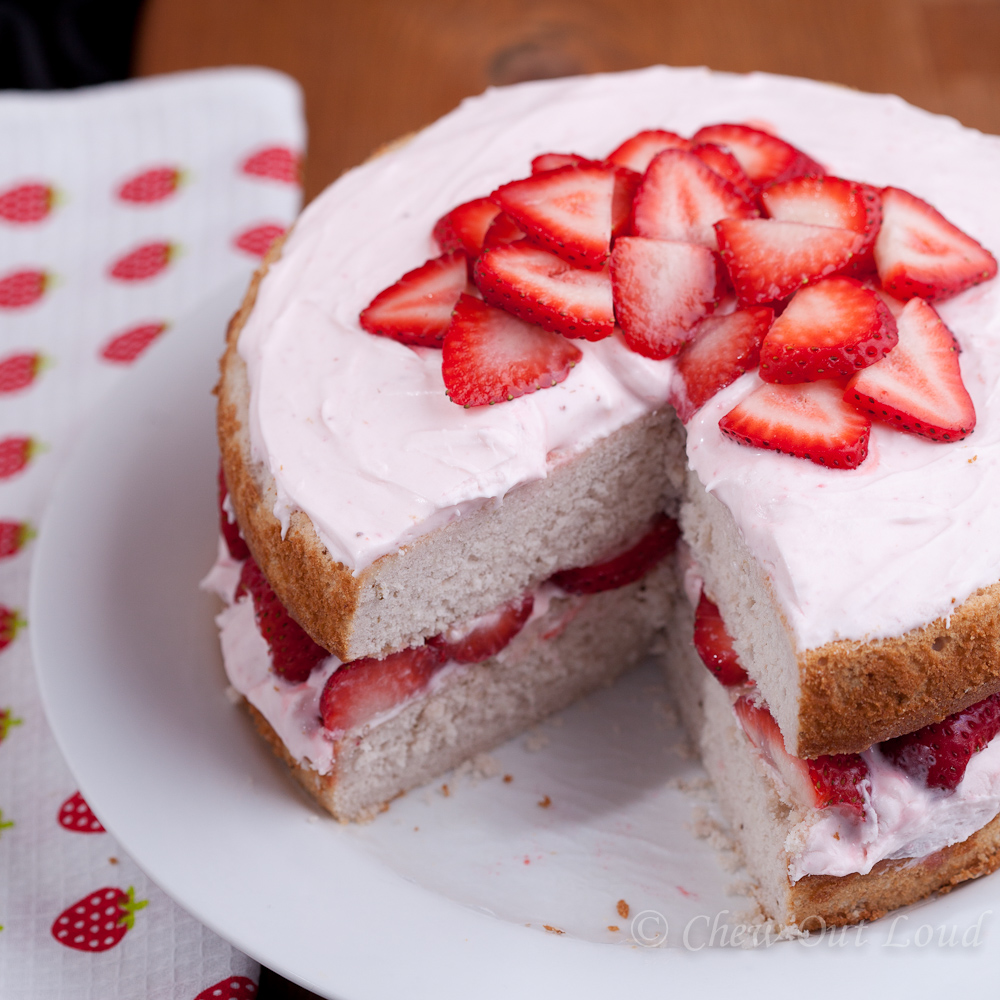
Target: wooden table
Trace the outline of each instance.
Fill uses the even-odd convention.
[[[148,0],[138,31],[134,70],[140,75],[227,64],[260,64],[284,70],[304,86],[310,133],[305,195],[311,197],[382,143],[427,124],[487,85],[586,72],[625,70],[659,62],[736,71],[762,70],[832,81],[870,91],[890,91],[932,111],[953,115],[967,125],[1000,134],[1000,0],[683,0],[361,0]]]

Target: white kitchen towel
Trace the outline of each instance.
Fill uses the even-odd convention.
[[[253,997],[258,965],[201,925],[156,888],[122,851],[82,800],[44,718],[32,669],[25,606],[34,537],[56,478],[86,418],[144,348],[210,293],[241,276],[248,277],[275,237],[283,233],[300,208],[299,168],[306,138],[300,90],[293,81],[272,71],[236,68],[182,74],[68,92],[0,94],[0,927],[0,996],[5,1000],[185,1000]]]

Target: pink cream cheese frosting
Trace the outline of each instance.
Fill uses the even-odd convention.
[[[434,221],[453,206],[530,172],[531,157],[550,149],[601,157],[640,129],[661,127],[689,135],[708,122],[747,121],[771,128],[843,177],[904,188],[927,200],[995,254],[1000,253],[1000,138],[983,135],[888,96],[868,95],[805,80],[656,67],[640,71],[516,85],[471,98],[402,147],[349,172],[308,206],[264,283],[238,346],[249,372],[251,454],[271,471],[278,486],[275,513],[286,527],[291,511],[304,510],[332,554],[356,573],[415,538],[535,478],[666,400],[674,365],[633,355],[617,337],[595,344],[579,342],[585,357],[562,385],[492,407],[462,409],[445,398],[438,353],[362,333],[357,315],[375,294],[438,252],[430,235]],[[940,445],[875,426],[868,460],[856,471],[827,470],[810,462],[735,445],[718,432],[718,419],[753,388],[758,376],[748,375],[715,397],[688,424],[688,459],[703,484],[730,509],[752,553],[764,567],[800,650],[840,638],[869,639],[899,634],[940,616],[998,577],[1000,534],[993,526],[1000,481],[1000,283],[993,280],[940,305],[940,313],[962,343],[962,372],[979,416],[976,431],[962,443]]]

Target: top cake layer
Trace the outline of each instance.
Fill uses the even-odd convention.
[[[1000,141],[910,107],[896,97],[866,95],[812,82],[762,75],[744,77],[659,67],[638,72],[518,85],[468,100],[403,147],[347,174],[308,208],[262,286],[238,345],[249,375],[251,455],[274,475],[278,497],[275,512],[284,525],[294,510],[306,512],[332,556],[356,573],[419,536],[531,479],[666,401],[673,363],[652,361],[629,352],[617,337],[593,344],[576,341],[586,355],[563,384],[501,405],[464,411],[445,398],[438,351],[412,348],[362,332],[357,315],[376,293],[437,252],[430,235],[434,221],[453,206],[530,172],[531,157],[551,149],[600,158],[640,128],[666,128],[686,135],[713,121],[763,123],[843,177],[911,190],[994,253],[1000,251],[1000,200],[993,189],[1000,172]],[[979,417],[976,432],[959,444],[937,445],[875,426],[868,460],[855,471],[829,470],[798,459],[742,447],[722,438],[716,421],[757,383],[751,374],[718,395],[688,425],[688,456],[701,481],[729,508],[750,550],[763,566],[800,650],[838,639],[894,636],[947,613],[975,590],[998,581],[1000,534],[990,525],[1000,487],[996,447],[1000,434],[1000,291],[992,281],[940,305],[940,313],[963,345],[962,372]]]

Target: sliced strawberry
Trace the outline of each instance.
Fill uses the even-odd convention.
[[[619,588],[642,578],[674,550],[679,534],[679,528],[676,521],[665,515],[659,515],[642,538],[628,549],[601,563],[559,571],[550,578],[552,582],[567,592],[578,594],[592,594]]]
[[[875,268],[873,248],[882,220],[881,194],[879,188],[827,175],[795,178],[768,186],[761,194],[761,201],[768,215],[775,220],[826,226],[854,231],[864,236],[864,242],[851,264],[853,271],[871,271]]]
[[[327,681],[321,694],[320,711],[324,728],[335,733],[356,728],[422,692],[433,676],[446,661],[444,650],[435,645],[424,645],[401,650],[382,659],[369,658],[359,659],[336,670]]]
[[[755,703],[750,696],[742,695],[735,704],[734,710],[744,732],[766,761],[776,770],[790,790],[792,802],[816,809],[839,808],[860,820],[865,813],[864,791],[869,775],[867,764],[859,754],[824,755],[813,759],[800,759],[788,754],[779,728],[765,705]]]
[[[567,337],[596,341],[610,335],[615,324],[610,276],[607,270],[593,271],[573,267],[557,256],[539,248],[526,240],[486,250],[474,267],[475,282],[486,301],[526,321]]]
[[[972,432],[976,424],[975,408],[961,377],[958,342],[931,305],[920,299],[910,299],[898,320],[898,345],[885,358],[851,377],[843,398],[859,409],[899,430],[944,442],[960,440]]]
[[[784,383],[801,383],[850,375],[881,360],[897,345],[896,322],[880,296],[851,277],[830,277],[797,292],[769,330],[761,348],[760,376],[765,382]]]
[[[519,240],[525,239],[527,235],[511,217],[503,212],[498,212],[488,229],[484,237],[482,249],[487,249],[512,243]]]
[[[997,276],[997,263],[993,255],[973,239],[949,222],[933,207],[905,190],[887,186],[882,192],[883,222],[873,249],[881,284],[891,294],[900,299],[919,297],[929,300],[948,298],[976,284]]]
[[[740,124],[718,124],[704,127],[696,132],[692,139],[692,143],[710,143],[729,149],[739,162],[748,177],[755,183],[762,186],[768,182],[782,181],[799,176],[825,173],[824,168],[802,151],[781,139],[769,133]]]
[[[822,381],[797,385],[778,385],[763,383],[719,421],[720,430],[738,444],[772,450],[834,468],[855,468],[866,459],[871,424],[869,420],[843,399],[842,382]]]
[[[972,756],[985,748],[1000,732],[1000,694],[994,694],[979,702],[915,732],[892,739],[880,744],[880,750],[890,761],[916,779],[933,788],[953,789],[961,782]]]
[[[494,191],[491,198],[523,228],[531,239],[575,266],[598,269],[603,266],[609,253],[612,224],[612,207],[616,175],[613,168],[602,166],[568,166],[506,184]]]
[[[253,600],[255,616],[259,631],[269,646],[274,673],[292,682],[301,682],[307,679],[314,668],[330,655],[324,648],[315,643],[301,627],[288,613],[277,597],[255,561],[248,555],[242,567],[236,597],[248,592]]]
[[[464,634],[452,637],[448,632],[427,641],[441,650],[446,660],[453,660],[460,663],[478,663],[497,655],[521,631],[533,611],[534,597],[529,593],[510,601],[493,611],[476,619]]]
[[[804,285],[843,269],[863,246],[864,238],[854,231],[798,223],[759,219],[724,219],[716,224],[720,252],[728,268],[735,291],[742,304],[759,304],[781,300]]]
[[[711,397],[759,364],[760,346],[774,318],[773,308],[760,306],[737,311],[727,315],[706,317],[691,330],[691,338],[681,349],[676,358],[676,372],[671,388],[670,401],[685,424]]]
[[[464,293],[459,299],[443,343],[442,372],[447,393],[453,402],[465,406],[490,405],[553,386],[567,377],[571,368],[583,358],[580,350],[563,337],[526,322]]]
[[[243,560],[250,557],[250,552],[240,533],[238,525],[235,520],[231,520],[230,516],[225,507],[225,503],[228,493],[221,462],[218,473],[218,504],[220,520],[220,529],[231,557],[236,560]]]
[[[531,174],[535,174],[553,170],[566,166],[600,166],[599,161],[595,161],[574,153],[566,153],[548,152],[536,156],[531,162]]]
[[[749,178],[736,158],[731,152],[713,143],[699,143],[692,146],[690,151],[715,172],[731,184],[752,204],[756,204],[760,192],[758,186]]]
[[[430,260],[418,268],[405,274],[393,285],[379,293],[359,316],[361,326],[370,333],[388,337],[411,346],[440,347],[456,303],[467,286],[466,255],[461,251],[456,251]]]
[[[714,250],[718,245],[713,225],[721,219],[758,217],[759,211],[745,197],[694,154],[680,149],[668,149],[658,154],[649,165],[636,194],[633,205],[632,230],[634,235],[648,238],[696,243]]]
[[[627,168],[640,174],[644,173],[654,157],[663,150],[675,148],[686,150],[690,149],[691,141],[667,130],[644,130],[626,140],[606,158],[606,162],[618,166]]]
[[[633,206],[635,197],[642,179],[642,175],[624,167],[617,167],[616,171],[614,192],[612,206],[612,237],[615,239],[630,232]]]
[[[433,229],[433,235],[444,254],[448,254],[463,249],[470,259],[474,259],[481,252],[487,231],[501,210],[490,198],[479,198],[459,205],[438,220]]]
[[[741,663],[733,645],[733,639],[729,634],[717,606],[702,593],[695,615],[693,641],[696,651],[704,664],[723,686],[734,687],[752,683]]]
[[[695,323],[712,310],[718,298],[716,258],[711,250],[698,245],[634,237],[623,237],[616,240],[610,266],[615,313],[627,344],[633,351],[654,359],[662,359],[677,353]]]

